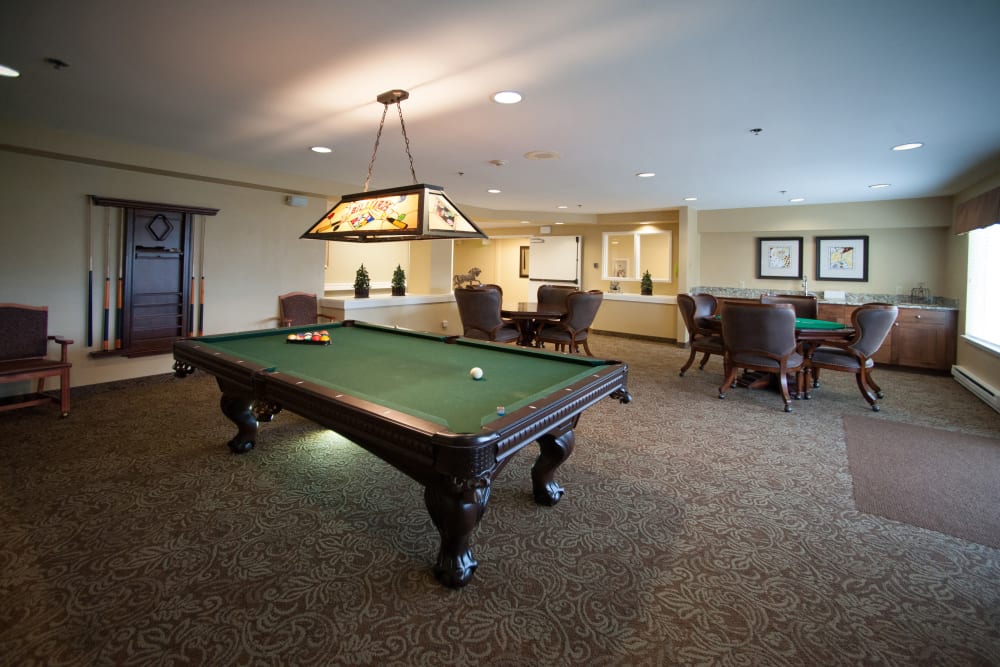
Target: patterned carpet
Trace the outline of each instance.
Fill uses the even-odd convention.
[[[826,372],[823,386],[787,415],[774,392],[738,389],[719,401],[720,360],[677,377],[687,352],[668,344],[593,335],[593,353],[630,362],[632,405],[605,400],[582,415],[574,452],[558,473],[567,494],[555,508],[539,507],[531,498],[529,470],[534,452],[523,452],[501,473],[472,545],[480,567],[466,589],[443,589],[430,573],[438,542],[417,484],[344,439],[288,412],[263,427],[258,447],[248,455],[232,456],[224,446],[234,429],[219,411],[216,383],[201,372],[181,381],[168,376],[74,391],[73,415],[60,421],[53,406],[1,414],[3,467],[0,472],[0,664],[5,665],[738,665],[1000,665],[1000,550],[855,510],[845,449],[843,415],[860,415],[996,438],[1000,417],[948,378],[879,369],[875,375],[887,394],[881,413],[871,413],[849,376]]]

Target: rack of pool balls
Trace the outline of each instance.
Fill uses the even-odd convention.
[[[327,330],[312,332],[307,332],[288,334],[286,343],[295,344],[326,345],[330,345],[330,336]]]

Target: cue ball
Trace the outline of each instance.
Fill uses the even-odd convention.
[[[473,379],[478,380],[483,377],[483,372],[481,368],[477,367],[473,367],[470,371],[470,375]]]

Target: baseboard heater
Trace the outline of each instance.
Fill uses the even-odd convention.
[[[988,405],[998,412],[1000,412],[1000,392],[961,366],[955,365],[952,368],[952,375],[957,382],[974,394]]]

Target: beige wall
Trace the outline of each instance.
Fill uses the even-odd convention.
[[[129,359],[122,357],[91,359],[87,353],[100,349],[105,258],[104,224],[110,219],[117,230],[119,210],[94,207],[91,213],[95,279],[93,347],[87,348],[87,239],[88,195],[219,208],[217,216],[196,216],[196,225],[205,225],[205,333],[245,330],[277,325],[277,295],[296,290],[323,292],[323,243],[298,238],[326,209],[326,197],[310,197],[308,207],[296,208],[285,205],[285,194],[311,191],[323,185],[302,179],[297,184],[286,175],[251,173],[241,168],[142,149],[106,144],[95,145],[56,134],[21,133],[7,124],[0,126],[0,145],[21,144],[22,150],[0,150],[0,181],[3,185],[0,214],[3,242],[0,246],[0,301],[49,306],[49,333],[64,335],[76,341],[70,348],[73,386],[169,372],[173,363],[170,355]],[[0,388],[4,395],[26,390],[15,384]],[[117,245],[111,252],[117,266]]]
[[[534,301],[538,284],[530,282],[528,278],[519,276],[520,260],[520,247],[529,245],[529,237],[523,236],[508,237],[495,234],[490,230],[491,239],[485,241],[479,240],[462,240],[454,242],[454,274],[465,274],[473,267],[481,269],[480,282],[502,285],[505,303],[513,303],[521,301]]]
[[[756,246],[758,237],[794,236],[803,238],[803,269],[811,291],[835,290],[881,294],[906,294],[922,282],[934,295],[958,298],[948,263],[952,207],[951,198],[941,198],[798,207],[776,207],[699,212],[699,227],[701,234],[700,285],[768,290],[801,290],[800,280],[756,279]],[[815,258],[815,240],[817,236],[855,235],[869,236],[869,277],[868,282],[816,281]]]

